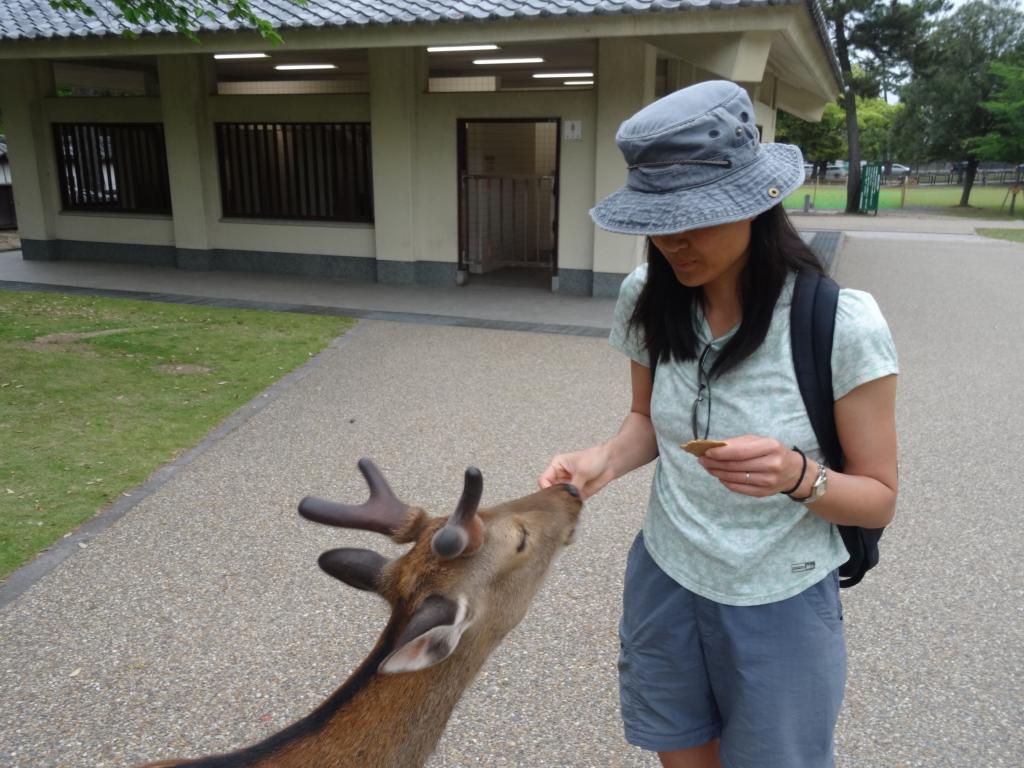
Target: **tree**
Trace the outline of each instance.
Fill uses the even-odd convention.
[[[815,123],[809,122],[791,115],[783,111],[779,111],[776,129],[777,141],[798,145],[803,153],[805,161],[815,164],[815,175],[822,176],[829,160],[846,156],[847,146],[844,110],[836,103],[831,101],[826,106],[820,121]]]
[[[886,2],[873,2],[850,29],[850,43],[858,53],[858,59],[877,90],[874,94],[855,87],[855,92],[862,97],[888,99],[888,95],[898,92],[899,86],[908,80],[920,56],[926,31],[930,28],[932,18],[946,8],[945,0],[915,0],[908,2],[890,0]]]
[[[860,133],[862,156],[870,162],[881,162],[888,167],[895,159],[892,140],[892,130],[896,117],[903,107],[897,104],[889,104],[885,99],[858,99],[858,127]]]
[[[992,121],[990,130],[985,134],[968,140],[966,147],[981,159],[1005,161],[1013,163],[1024,163],[1024,58],[1021,65],[1001,62],[992,63],[990,72],[998,80],[990,100],[982,102],[981,106],[990,114]]]
[[[216,19],[220,11],[230,20],[252,25],[265,38],[277,45],[283,41],[270,22],[257,16],[253,11],[249,0],[109,0],[118,8],[127,24],[141,26],[155,22],[169,24],[192,41],[197,42],[200,25],[205,18]],[[48,0],[55,10],[74,11],[93,17],[97,14],[90,4],[93,0]],[[135,34],[126,28],[123,34],[131,38]],[[304,5],[305,0],[288,0]]]
[[[905,108],[900,115],[896,129],[898,141],[905,145],[920,144],[929,159],[967,160],[960,206],[967,206],[980,159],[976,146],[970,139],[987,135],[995,126],[996,120],[992,112],[983,106],[995,94],[999,79],[991,67],[995,62],[1017,56],[1024,50],[1024,15],[1014,0],[973,0],[941,20],[928,37],[913,79],[901,92]]]
[[[860,179],[860,140],[857,115],[857,96],[876,96],[887,87],[893,87],[904,74],[904,70],[916,60],[921,39],[927,30],[929,17],[944,7],[944,0],[829,0],[824,1],[826,16],[832,24],[836,51],[845,83],[842,98],[846,116],[849,156],[849,174],[847,184],[847,212],[855,212],[858,206]],[[855,75],[855,63],[861,63],[862,74]]]

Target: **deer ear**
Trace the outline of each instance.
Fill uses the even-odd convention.
[[[468,604],[465,597],[460,596],[457,601],[441,595],[430,595],[416,611],[396,644],[396,650],[383,661],[378,670],[382,673],[397,673],[421,670],[437,664],[450,656],[455,650],[463,633],[472,622],[468,614]]]
[[[340,548],[324,552],[318,559],[318,564],[325,572],[358,589],[377,592],[381,573],[388,560],[376,552],[366,549]]]

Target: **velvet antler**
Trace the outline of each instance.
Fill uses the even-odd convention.
[[[432,549],[439,557],[452,558],[471,555],[479,548],[483,537],[483,526],[476,513],[482,496],[482,475],[479,469],[470,466],[465,473],[464,489],[455,511],[442,529],[437,531],[432,540]]]
[[[305,497],[299,504],[299,513],[310,520],[332,526],[373,531],[401,539],[405,538],[414,521],[425,514],[420,508],[408,506],[398,499],[375,464],[369,458],[361,458],[358,463],[358,468],[366,480],[370,491],[369,500],[359,505],[342,504],[311,496]]]

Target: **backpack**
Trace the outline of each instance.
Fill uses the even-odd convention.
[[[835,317],[839,294],[839,286],[828,277],[809,270],[799,270],[791,303],[791,345],[796,376],[809,418],[828,466],[841,473],[845,463],[834,420],[831,357]],[[840,585],[843,589],[855,586],[879,560],[878,544],[884,530],[838,525],[839,532],[850,557],[839,569]]]
[[[834,419],[831,359],[835,319],[840,287],[831,279],[814,271],[800,270],[797,275],[792,299],[790,320],[792,353],[795,373],[808,416],[828,466],[840,473],[845,463]],[[854,587],[879,560],[878,543],[885,528],[871,529],[855,526],[837,525],[850,559],[839,568],[840,588]],[[658,360],[652,354],[650,367],[653,380]]]

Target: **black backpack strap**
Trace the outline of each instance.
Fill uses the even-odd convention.
[[[834,419],[834,404],[832,384],[831,354],[839,289],[838,285],[828,277],[809,270],[800,270],[797,275],[792,299],[791,314],[791,342],[796,376],[811,424],[827,462],[831,468],[842,471],[844,462]]]

